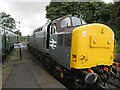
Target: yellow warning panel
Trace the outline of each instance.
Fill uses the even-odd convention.
[[[72,33],[72,40],[71,51],[71,55],[70,68],[81,69],[89,68],[98,66],[102,65],[106,65],[109,66],[113,64],[114,45],[114,33],[108,26],[101,24],[87,24],[89,25],[79,26],[79,27],[74,29]]]

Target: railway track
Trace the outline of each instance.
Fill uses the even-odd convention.
[[[116,87],[120,89],[120,77],[118,76],[113,76],[110,81],[109,79],[108,82],[115,86]]]
[[[107,88],[107,90],[112,89],[119,90],[120,88],[120,63],[118,63],[119,65],[118,71],[116,73],[112,73],[109,78],[104,84],[105,84],[106,88],[104,86],[100,85],[99,86],[104,89],[106,90]]]

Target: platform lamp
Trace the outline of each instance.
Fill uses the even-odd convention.
[[[21,22],[19,21],[15,23],[18,23],[17,27],[18,26],[17,32],[20,32],[20,26]],[[17,44],[19,42],[18,37],[17,35]]]
[[[17,32],[20,32],[20,26],[21,22],[19,21],[15,23],[18,23],[18,28]],[[22,57],[21,46],[19,47],[20,53],[20,60],[22,60]],[[17,43],[19,38],[17,35]],[[21,44],[19,41],[19,46]]]

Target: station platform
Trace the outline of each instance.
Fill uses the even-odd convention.
[[[38,60],[36,60],[36,58],[29,52],[27,48],[23,48],[22,51],[22,60],[15,60],[10,62],[14,62],[14,64],[13,64],[11,69],[7,77],[4,81],[2,86],[3,90],[5,88],[55,88],[58,89],[56,88],[68,89],[64,87],[66,86],[64,86],[52,76],[47,72]],[[14,57],[14,54],[13,55]]]

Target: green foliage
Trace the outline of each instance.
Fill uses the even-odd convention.
[[[115,33],[115,36],[116,40],[120,40],[120,35],[119,37],[120,33],[120,2],[117,2],[113,4],[111,8],[111,14],[109,22],[111,27]]]
[[[22,35],[22,33],[18,30],[13,33],[20,35],[21,37]]]
[[[116,53],[120,53],[120,40],[118,41],[116,41],[115,50]]]
[[[28,37],[29,36],[22,36],[22,41],[27,41]]]
[[[4,13],[6,12],[1,12],[0,15],[0,27],[4,28],[2,29],[7,29],[11,30],[16,28],[15,22],[14,18],[11,17],[11,15]]]
[[[46,8],[47,13],[46,16],[48,18],[52,20],[53,20],[62,16],[70,14],[82,14],[82,15],[88,23],[97,22],[98,22],[102,23],[107,24],[106,20],[107,22],[110,18],[110,8],[111,10],[110,5],[112,4],[107,4],[103,2],[86,2],[88,3],[84,2],[51,2]]]

